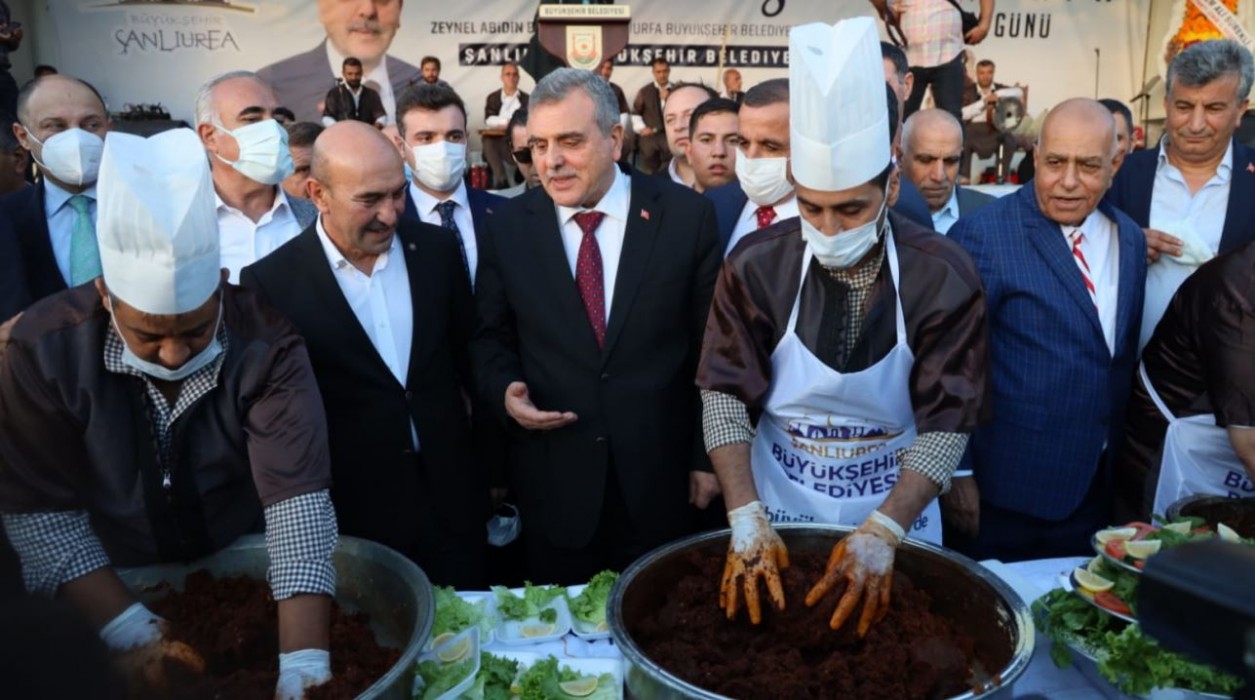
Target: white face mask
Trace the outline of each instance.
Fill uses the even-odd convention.
[[[735,172],[742,188],[750,201],[759,206],[768,206],[773,205],[788,196],[793,189],[787,178],[788,157],[778,157],[750,158],[739,152],[735,160]]]
[[[115,330],[123,341],[124,349],[122,359],[123,363],[155,379],[171,382],[181,381],[213,362],[224,350],[218,339],[218,331],[222,317],[222,303],[220,299],[218,318],[213,333],[213,339],[202,351],[191,357],[180,367],[171,369],[159,364],[147,361],[135,355],[119,329],[110,305],[111,319]]]
[[[487,523],[487,537],[490,545],[496,547],[504,547],[517,539],[521,530],[521,520],[516,507],[510,504],[503,503],[492,516]]]
[[[875,218],[863,225],[831,236],[826,235],[810,224],[804,216],[800,217],[802,236],[816,258],[825,267],[841,269],[849,268],[861,260],[874,246],[879,239],[883,226],[882,216],[886,210],[887,196]]]
[[[104,142],[100,136],[79,128],[73,128],[56,133],[43,142],[39,141],[30,129],[23,125],[29,138],[42,149],[40,157],[35,159],[37,164],[50,175],[60,181],[76,187],[93,183],[97,180]]]
[[[428,188],[437,192],[449,192],[456,189],[465,172],[467,155],[465,144],[443,140],[411,147],[415,162],[414,169],[420,182]]]
[[[240,151],[237,160],[231,162],[216,154],[219,160],[231,166],[246,177],[262,184],[277,185],[295,170],[289,148],[287,131],[273,119],[267,119],[262,121],[245,125],[233,130],[228,130],[218,122],[212,122],[216,128],[234,138]]]

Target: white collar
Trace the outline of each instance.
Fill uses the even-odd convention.
[[[584,211],[597,211],[626,224],[630,197],[630,178],[615,166],[615,179],[608,190],[594,206],[589,208],[576,208],[557,205],[559,224],[565,226],[575,215]]]
[[[1069,237],[1069,232],[1074,229],[1080,230],[1087,240],[1092,241],[1096,231],[1106,220],[1105,215],[1096,207],[1079,226],[1074,226],[1059,224],[1060,229],[1066,239]]]
[[[366,85],[367,81],[374,80],[380,87],[381,94],[385,85],[391,86],[387,68],[387,56],[383,55],[377,66],[368,73],[364,73],[362,80],[362,86]],[[343,63],[346,57],[337,51],[329,38],[325,43],[331,74],[335,76],[341,76],[343,68]]]
[[[1218,165],[1215,174],[1212,176],[1218,178],[1222,182],[1227,182],[1232,171],[1233,153],[1233,139],[1231,138],[1221,161]],[[1161,169],[1170,163],[1167,156],[1166,145],[1168,141],[1168,136],[1166,135],[1161,139],[1158,150],[1157,165],[1157,170]]]
[[[333,269],[338,270],[353,266],[352,264],[329,237],[323,225],[321,215],[316,219],[316,231],[325,254]],[[387,267],[389,256],[398,251],[399,245],[398,236],[394,233],[389,249],[377,257],[370,276],[380,272]]]
[[[411,180],[411,189],[416,209],[422,214],[429,214],[436,211],[436,206],[445,201],[452,201],[469,212],[470,208],[469,200],[464,181],[459,181],[458,187],[450,194],[442,199],[433,196],[417,185],[416,180]]]
[[[943,207],[934,214],[937,215],[948,215],[956,220],[959,216],[959,208],[957,200],[957,195],[959,186],[956,182],[952,189],[952,194]]]
[[[54,183],[45,176],[43,180],[45,188],[45,211],[49,213],[55,213],[65,206],[74,195]],[[79,194],[80,194],[92,200],[97,200],[96,182]]]
[[[273,217],[283,207],[290,210],[290,205],[283,189],[277,185],[273,187],[276,193],[272,206],[268,212]],[[241,211],[227,204],[220,196],[215,187],[215,193],[216,210],[219,214],[225,209],[226,211],[243,215]]]

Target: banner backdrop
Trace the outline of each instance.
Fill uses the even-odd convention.
[[[463,95],[470,109],[472,130],[481,126],[487,93],[499,88],[499,65],[524,56],[537,4],[534,0],[316,0],[124,0],[46,0],[36,20],[54,26],[56,52],[39,51],[39,59],[96,84],[116,112],[128,103],[162,103],[175,117],[191,120],[196,87],[213,74],[236,69],[259,70],[266,66],[285,98],[302,104],[286,104],[304,118],[316,116],[321,96],[333,86],[341,55],[356,55],[366,61],[386,47],[388,80],[400,88],[417,76],[417,65],[426,54],[442,59],[442,77]],[[1140,89],[1149,0],[998,0],[988,39],[972,50],[976,58],[995,60],[999,82],[1029,85],[1029,110],[1036,113],[1069,96],[1110,96],[1127,100]],[[788,66],[787,33],[791,25],[873,14],[865,0],[634,0],[631,4],[631,43],[619,56],[613,79],[630,97],[650,80],[648,64],[657,55],[672,62],[672,80],[715,82],[720,60],[741,70],[746,88],[763,79],[785,75]],[[343,46],[339,52],[328,52],[327,35]],[[533,82],[525,75],[521,88],[530,91]],[[977,11],[977,0],[963,0],[965,5]]]

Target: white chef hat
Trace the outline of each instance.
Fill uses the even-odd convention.
[[[148,138],[113,131],[106,136],[98,183],[97,232],[104,282],[112,294],[142,312],[158,315],[175,315],[193,310],[203,305],[220,285],[220,257],[215,193],[203,145],[194,131],[185,128],[166,131]]]
[[[794,180],[804,187],[824,191],[840,191],[866,183],[881,173],[890,164],[890,149],[886,84],[875,21],[869,17],[856,17],[833,24],[814,23],[793,27],[789,36],[791,167]]]

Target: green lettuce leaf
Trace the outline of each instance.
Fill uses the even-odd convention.
[[[522,597],[513,594],[509,589],[498,586],[491,588],[497,599],[498,611],[504,620],[522,620],[539,617],[542,609],[556,598],[564,594],[564,589],[558,586],[536,586],[529,582],[525,582],[524,593]]]
[[[418,663],[417,672],[423,682],[423,689],[413,697],[417,700],[430,700],[436,698],[452,689],[469,676],[473,670],[475,658],[471,656],[459,662],[448,664],[433,660],[425,660]]]
[[[445,633],[457,633],[481,623],[485,619],[484,603],[471,603],[460,598],[452,587],[435,586],[435,618],[433,623],[432,634],[433,638]],[[481,634],[487,630],[481,630]]]
[[[563,700],[574,697],[561,690],[560,683],[577,680],[584,676],[564,666],[560,666],[558,660],[552,655],[533,664],[520,678],[521,700]],[[585,700],[615,700],[618,694],[614,675],[609,673],[598,676],[598,687],[591,695],[585,696]]]
[[[607,605],[611,590],[620,575],[615,572],[606,570],[594,575],[582,592],[570,600],[570,608],[574,618],[592,626],[597,626],[606,620],[607,612]]]

